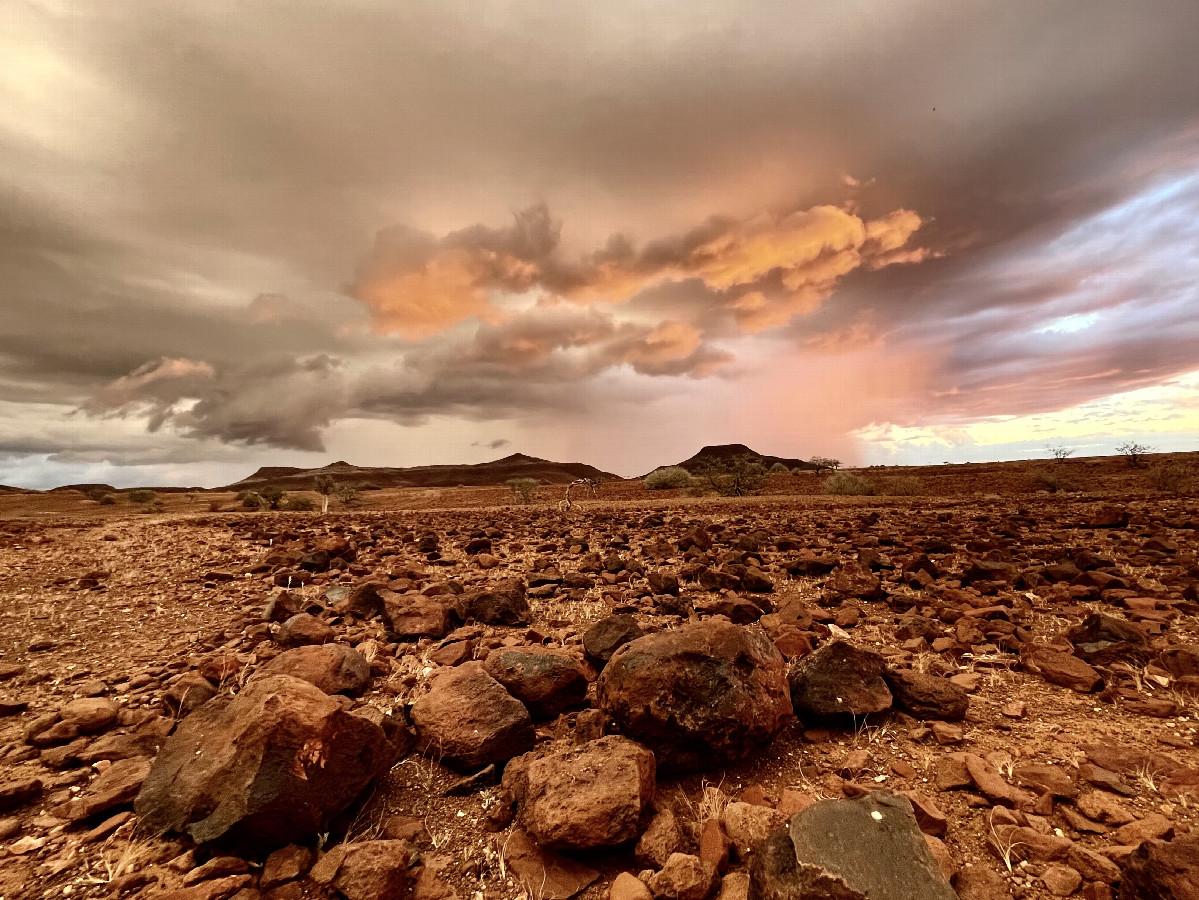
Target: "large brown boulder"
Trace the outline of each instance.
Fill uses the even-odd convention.
[[[917,719],[929,719],[951,721],[960,721],[965,719],[969,703],[969,696],[965,689],[944,678],[908,669],[897,669],[884,671],[884,678],[898,705]]]
[[[326,644],[305,646],[286,651],[268,662],[261,671],[268,675],[288,675],[299,678],[316,686],[327,694],[357,694],[366,689],[370,681],[370,667],[365,657],[355,649],[342,644]]]
[[[502,648],[491,651],[485,661],[485,667],[489,674],[498,681],[537,718],[551,718],[568,709],[579,705],[585,700],[588,683],[578,662],[565,652],[543,647],[522,647],[518,648]]]
[[[494,763],[500,763],[531,750],[536,734],[527,708],[484,670],[482,663],[472,662],[458,666],[438,675],[427,694],[413,704],[411,715],[422,751],[455,768],[477,770]]]
[[[619,647],[599,678],[598,701],[622,732],[650,748],[664,770],[694,770],[720,765],[743,757],[771,740],[792,716],[783,658],[764,632],[756,627],[742,627],[718,620],[710,620],[671,631],[644,636]]]
[[[790,693],[796,714],[820,718],[850,715],[859,716],[888,710],[892,704],[892,695],[883,676],[886,667],[884,659],[877,653],[856,647],[844,641],[836,641],[822,647],[798,662],[792,669],[789,676]]]
[[[396,840],[369,840],[337,845],[323,855],[310,871],[309,878],[312,882],[347,900],[395,900],[408,895],[410,848],[407,842]]]
[[[289,843],[307,843],[314,835],[328,830],[329,822],[359,796],[373,779],[389,770],[396,752],[379,725],[345,711],[339,703],[308,682],[282,674],[253,680],[236,697],[215,697],[182,722],[160,750],[134,804],[143,829],[150,833],[185,832],[198,843],[219,841],[257,854]]]
[[[1102,675],[1091,665],[1071,654],[1045,647],[1034,649],[1022,656],[1022,664],[1027,671],[1038,675],[1046,681],[1084,693],[1100,690],[1104,683]]]
[[[579,850],[617,845],[635,840],[653,799],[655,787],[655,761],[652,752],[621,736],[609,736],[586,743],[580,747],[556,752],[537,759],[522,758],[509,764],[504,774],[504,786],[518,803],[520,823],[541,846],[556,849]]]
[[[1151,840],[1141,843],[1128,858],[1123,869],[1118,900],[1199,900],[1199,835],[1193,834],[1170,841]]]

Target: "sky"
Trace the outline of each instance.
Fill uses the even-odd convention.
[[[857,466],[1047,457],[1049,446],[1097,456],[1130,439],[1164,450],[1199,450],[1199,5],[1187,0],[724,2],[312,2],[308,0],[6,0],[0,7],[0,483],[41,489],[70,482],[218,486],[266,465],[477,463],[518,452],[634,476],[688,457],[704,445],[737,442],[784,457],[834,456]]]

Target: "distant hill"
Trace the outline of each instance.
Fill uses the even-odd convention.
[[[116,493],[117,489],[110,485],[102,483],[75,483],[52,488],[47,492],[76,491],[86,494],[88,494],[94,491],[107,494]]]
[[[0,494],[11,493],[29,493],[34,491],[26,489],[5,485],[0,484]]]
[[[336,481],[359,485],[366,484],[381,488],[394,487],[443,487],[500,485],[514,477],[526,477],[553,484],[568,483],[580,478],[596,478],[606,481],[621,480],[619,476],[579,463],[558,463],[521,454],[513,454],[502,459],[480,464],[438,465],[403,468],[355,466],[344,461],[337,461],[321,468],[305,469],[290,467],[263,467],[246,478],[227,486],[223,490],[240,490],[273,485],[292,490],[310,489],[316,476],[329,475]]]
[[[712,464],[726,464],[739,457],[747,457],[769,468],[778,462],[789,468],[816,469],[811,463],[799,459],[778,457],[759,453],[745,445],[739,444],[712,445],[706,446],[690,458],[674,465],[685,469],[693,474]]]

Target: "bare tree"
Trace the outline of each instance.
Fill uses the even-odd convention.
[[[1070,448],[1060,445],[1055,446],[1050,446],[1046,448],[1056,461],[1063,461],[1075,453],[1075,448]]]
[[[532,502],[538,483],[536,479],[525,477],[510,478],[505,482],[512,492],[515,498],[522,504],[529,504]]]
[[[1129,467],[1134,468],[1139,468],[1143,465],[1145,456],[1156,451],[1153,447],[1129,440],[1117,446],[1117,452],[1124,456]]]
[[[570,495],[572,489],[576,487],[586,487],[593,498],[598,487],[598,480],[590,478],[581,478],[569,483],[563,500],[559,502],[559,510],[563,512],[567,512],[571,509],[573,504]]]
[[[346,484],[341,484],[335,488],[334,492],[338,500],[343,507],[347,508],[355,505],[361,501],[362,497],[360,489],[354,485]]]

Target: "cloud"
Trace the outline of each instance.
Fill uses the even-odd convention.
[[[470,445],[474,447],[481,447],[493,450],[502,448],[510,445],[512,441],[502,438],[486,441],[475,441]]]
[[[601,250],[571,260],[561,249],[562,223],[553,219],[544,203],[515,214],[513,225],[501,229],[477,225],[438,238],[403,226],[379,231],[373,249],[361,263],[349,292],[368,307],[376,330],[410,339],[423,339],[472,318],[496,324],[506,316],[494,299],[498,293],[521,294],[534,290],[581,305],[621,303],[661,283],[694,280],[721,296],[744,330],[752,333],[786,324],[794,315],[814,309],[828,297],[843,277],[863,265],[873,269],[926,259],[926,250],[905,247],[922,222],[916,213],[902,209],[868,221],[837,207],[823,205],[782,214],[761,214],[745,220],[717,216],[683,233],[651,242],[639,250],[625,234],[613,234]]]

